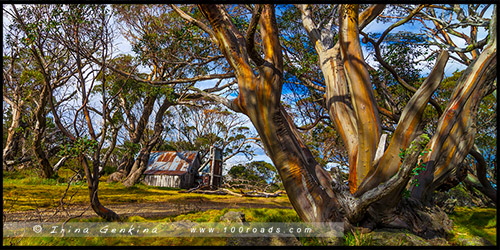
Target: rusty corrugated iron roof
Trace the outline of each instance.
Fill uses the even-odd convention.
[[[148,166],[144,174],[148,175],[157,174],[176,175],[180,175],[184,174],[189,171],[190,166],[192,165],[194,161],[197,157],[198,152],[194,151],[177,152],[175,151],[152,151],[149,159]]]

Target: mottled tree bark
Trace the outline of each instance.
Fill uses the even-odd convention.
[[[459,83],[447,109],[438,125],[438,132],[429,140],[419,136],[423,112],[443,78],[443,72],[449,57],[448,52],[441,52],[431,73],[412,97],[402,114],[388,147],[379,143],[381,132],[380,120],[371,82],[362,53],[359,36],[359,32],[383,10],[383,5],[372,6],[360,14],[358,5],[344,5],[340,7],[339,22],[339,42],[334,44],[322,39],[322,32],[313,21],[311,11],[307,6],[301,6],[303,24],[314,43],[325,79],[325,98],[330,117],[348,149],[349,161],[349,188],[343,186],[339,177],[328,174],[316,161],[302,139],[296,127],[280,102],[283,83],[283,62],[273,6],[256,7],[246,35],[241,34],[222,5],[198,5],[201,11],[210,24],[212,30],[204,24],[194,23],[206,31],[224,54],[238,81],[239,91],[238,97],[231,102],[213,98],[236,112],[241,112],[248,116],[259,134],[263,144],[279,173],[290,200],[301,219],[305,221],[345,221],[348,225],[361,224],[369,227],[384,226],[408,228],[422,235],[442,234],[452,228],[445,213],[437,207],[429,207],[423,204],[422,194],[432,193],[434,185],[438,185],[451,168],[462,161],[463,150],[469,151],[474,135],[474,116],[483,92],[473,91],[487,86],[496,72],[492,70],[496,64],[496,45],[491,45],[477,59],[478,63],[471,67]],[[424,167],[421,160],[426,163],[430,174],[424,173],[418,178],[423,178],[419,189],[413,189],[409,199],[402,199],[402,191],[412,177],[411,172],[416,166]],[[257,18],[262,42],[262,54],[257,53],[253,42]],[[398,155],[404,149],[408,155],[402,160]],[[433,152],[420,156],[424,148]],[[495,28],[490,28],[491,36],[496,36]],[[182,17],[193,23],[192,17]],[[436,163],[438,157],[445,159]]]
[[[33,131],[33,144],[32,148],[36,159],[41,168],[42,172],[42,178],[49,178],[53,177],[54,173],[53,169],[49,161],[48,161],[46,153],[42,145],[43,135],[45,131],[46,127],[46,113],[45,109],[47,105],[49,93],[48,87],[45,83],[42,88],[40,99],[38,100],[38,104],[35,111],[35,125]]]
[[[140,118],[136,125],[134,116],[125,111],[129,117],[130,121],[129,129],[130,144],[139,144],[142,138],[147,124],[154,107],[154,105],[157,99],[156,96],[147,96],[143,102],[144,107]],[[135,153],[130,151],[127,151],[124,156],[117,169],[115,173],[111,174],[108,179],[108,182],[113,182],[124,181],[130,173],[136,160],[134,159]],[[125,100],[122,100],[123,109],[127,109],[124,104]]]
[[[13,160],[15,158],[15,154],[19,149],[19,145],[23,132],[23,131],[19,129],[25,129],[21,125],[22,109],[16,105],[10,104],[12,109],[12,121],[7,132],[7,139],[5,145],[3,149],[3,158],[4,162]],[[18,104],[21,105],[23,104]]]
[[[131,169],[126,177],[122,182],[125,186],[130,187],[137,183],[144,172],[147,168],[151,151],[159,142],[161,138],[161,134],[164,128],[162,124],[164,115],[168,108],[174,104],[166,98],[163,102],[156,114],[153,135],[139,153],[139,156],[135,160]]]
[[[450,171],[463,161],[472,148],[474,143],[477,112],[482,98],[488,92],[496,77],[496,16],[495,14],[490,23],[490,40],[487,46],[481,54],[465,71],[459,79],[449,102],[445,110],[438,123],[437,130],[427,147],[427,151],[432,150],[421,158],[426,165],[426,171],[422,172],[418,177],[419,186],[412,187],[412,196],[425,202],[429,201],[433,191],[445,181]]]

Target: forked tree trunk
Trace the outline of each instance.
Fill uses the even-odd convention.
[[[155,101],[157,100],[156,96],[147,96],[144,101],[144,107],[140,118],[136,125],[134,120],[132,120],[130,125],[134,131],[129,131],[130,141],[131,144],[139,144],[143,136],[147,123],[152,112],[154,107]],[[135,153],[128,150],[125,154],[116,171],[110,175],[107,181],[110,182],[115,182],[124,181],[129,175],[134,165],[136,160],[134,159]],[[126,108],[124,104],[123,106],[124,110]],[[133,117],[128,117],[131,119]]]
[[[137,183],[144,172],[147,168],[151,151],[159,142],[164,128],[162,125],[164,115],[168,108],[174,104],[167,99],[166,97],[156,114],[154,128],[153,136],[151,138],[141,150],[131,169],[126,177],[122,182],[125,186],[130,187]]]
[[[136,184],[139,180],[142,175],[147,168],[151,151],[152,147],[149,147],[149,146],[142,149],[141,150],[138,157],[136,158],[131,170],[129,174],[122,182],[126,187],[130,187]]]
[[[294,124],[280,102],[283,83],[283,63],[274,11],[271,5],[256,8],[246,35],[241,34],[222,5],[199,5],[200,9],[211,25],[211,30],[205,24],[193,21],[201,28],[207,32],[223,53],[236,75],[239,87],[239,96],[232,102],[214,98],[235,111],[243,113],[248,116],[259,134],[263,144],[279,173],[290,201],[303,221],[343,221],[348,225],[360,225],[370,228],[381,226],[408,228],[416,233],[427,237],[446,234],[451,228],[450,221],[441,209],[424,204],[418,195],[402,200],[402,191],[407,185],[411,177],[411,172],[416,166],[423,167],[420,154],[424,148],[432,150],[432,155],[444,154],[447,159],[461,158],[461,150],[470,150],[469,143],[475,131],[469,129],[475,122],[470,116],[477,107],[482,95],[477,92],[472,93],[469,89],[485,87],[493,74],[491,66],[496,64],[496,50],[484,49],[486,53],[471,70],[477,77],[472,81],[461,81],[449,105],[455,108],[446,110],[442,119],[453,119],[438,125],[438,133],[430,140],[418,135],[424,109],[442,80],[444,69],[449,56],[445,51],[440,54],[433,70],[405,107],[388,147],[379,158],[375,158],[380,135],[380,121],[369,75],[363,58],[359,36],[359,29],[365,26],[384,9],[379,6],[371,7],[359,15],[357,5],[344,5],[340,8],[339,27],[339,45],[322,44],[320,32],[313,22],[307,7],[302,8],[304,25],[312,38],[320,57],[320,65],[325,74],[326,100],[330,114],[349,151],[349,188],[345,187],[338,176],[333,177],[318,164],[303,141]],[[436,163],[436,168],[428,168],[431,174],[440,178],[447,175],[440,168],[453,168],[456,160]],[[255,50],[254,33],[259,23],[264,58]],[[439,182],[424,183],[425,190],[414,189],[412,195],[419,192],[427,194],[433,191],[432,186]],[[463,135],[467,143],[452,143]],[[456,133],[458,124],[466,125],[462,132]],[[399,156],[402,149],[408,154],[402,161]],[[496,36],[495,28],[490,28],[491,36]],[[432,166],[429,161],[424,153],[424,162]],[[447,134],[452,135],[447,139],[442,137]],[[192,22],[186,15],[180,15]]]

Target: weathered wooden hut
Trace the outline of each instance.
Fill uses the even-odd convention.
[[[210,153],[209,160],[203,165],[207,165],[206,167],[202,167],[199,174],[201,178],[201,183],[202,185],[211,189],[216,189],[220,187],[222,183],[223,162],[222,149],[214,146],[210,147]]]
[[[144,174],[144,178],[143,182],[147,185],[165,187],[182,188],[187,189],[195,186],[195,180],[198,176],[198,171],[201,165],[201,160],[198,152],[194,151],[179,152],[171,151],[153,151],[150,155],[148,166]]]

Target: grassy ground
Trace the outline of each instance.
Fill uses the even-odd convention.
[[[255,204],[273,204],[283,206],[291,206],[286,196],[274,198],[256,198],[214,195],[180,193],[175,189],[153,187],[140,184],[128,189],[119,183],[111,184],[105,182],[105,176],[100,184],[99,194],[102,204],[115,204],[157,202],[188,203],[192,200],[214,201],[231,203],[238,202],[245,202]],[[3,175],[3,204],[4,212],[28,211],[37,208],[56,207],[67,186],[64,181],[71,173],[62,171],[60,179],[42,180],[28,172]],[[75,237],[71,238],[48,237],[44,238],[3,238],[3,245],[86,245],[181,245],[226,245],[228,238],[148,238],[127,237],[119,238]],[[455,245],[463,245],[465,241],[475,240],[480,243],[484,239],[496,245],[496,208],[471,208],[457,207],[450,217],[454,222],[454,232],[448,243]],[[300,221],[295,211],[291,209],[265,208],[252,208],[230,209],[224,209],[190,213],[156,219],[133,216],[126,218],[127,222],[140,222],[157,221],[170,222],[188,220],[195,222],[211,222],[216,221],[227,212],[232,210],[244,212],[247,221],[264,222],[292,222]],[[88,204],[88,189],[85,183],[77,183],[70,186],[67,199],[73,194],[71,204]],[[345,239],[345,245],[366,245],[370,242],[360,235],[346,234]],[[319,245],[318,239],[299,239],[303,245]],[[98,217],[90,219],[83,219],[80,221],[102,221]]]
[[[220,203],[232,203],[245,201],[246,202],[258,204],[272,204],[282,206],[290,206],[289,200],[286,196],[282,196],[274,198],[248,197],[243,198],[227,195],[209,195],[190,193],[178,193],[179,189],[155,187],[144,185],[140,183],[132,187],[128,188],[120,183],[105,183],[106,177],[102,177],[99,186],[99,196],[101,203],[106,204],[135,203],[158,202],[185,203],[191,200],[216,201]],[[4,176],[3,181],[3,204],[4,210],[9,212],[33,210],[39,208],[57,207],[60,203],[59,201],[67,188],[67,183],[63,182],[64,178],[44,180],[34,177],[21,178],[23,176],[18,174],[13,176]],[[79,182],[71,185],[64,201],[68,202],[71,197],[71,204],[88,204],[89,198],[87,185],[83,182]]]
[[[3,238],[3,245],[41,246],[67,246],[74,245],[85,246],[106,245],[127,246],[131,245],[144,246],[155,245],[159,246],[161,245],[165,246],[194,245],[199,246],[206,245],[215,246],[226,245],[228,238],[216,237],[203,237],[191,238],[181,237],[177,238],[159,237],[111,237],[107,238],[101,237],[42,237],[20,238]],[[212,210],[201,212],[191,213],[159,219],[149,219],[138,216],[127,217],[126,222],[173,222],[187,220],[195,222],[212,222],[219,221],[221,216],[230,211],[240,211],[244,213],[246,221],[251,222],[298,222],[299,218],[293,209],[270,209],[262,208],[260,209],[232,209]],[[74,219],[73,222],[98,222],[105,221],[100,218],[94,218],[90,219]],[[313,239],[301,239],[304,245],[310,244],[318,241]]]
[[[496,233],[497,235],[497,217],[495,208],[477,208],[457,207],[453,213],[450,216],[454,223],[454,235],[449,241],[458,245],[461,245],[464,240],[471,241],[471,239],[479,237],[487,240],[497,246]]]

